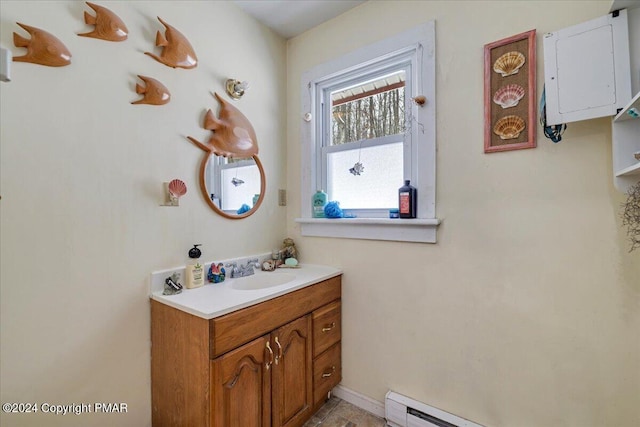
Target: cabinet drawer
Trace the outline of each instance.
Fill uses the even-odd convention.
[[[336,301],[321,308],[313,312],[313,354],[315,358],[334,344],[341,340],[341,305],[340,301]]]
[[[319,309],[325,305],[340,298],[341,292],[341,277],[337,276],[310,286],[291,292],[281,296],[231,313],[214,319],[210,320],[210,349],[212,359],[247,342],[279,327],[290,321]]]
[[[321,355],[314,360],[313,367],[314,374],[313,387],[314,405],[316,405],[324,400],[328,392],[341,382],[341,347],[339,342]]]

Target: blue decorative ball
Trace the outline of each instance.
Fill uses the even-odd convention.
[[[339,206],[339,202],[333,201],[331,201],[325,205],[324,211],[326,219],[327,218],[343,218],[344,216],[342,209]]]

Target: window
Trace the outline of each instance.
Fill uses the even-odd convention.
[[[323,121],[319,133],[328,135],[316,147],[317,170],[319,174],[316,178],[331,200],[340,200],[341,207],[347,214],[370,217],[388,217],[388,210],[397,206],[397,183],[402,183],[404,174],[405,100],[405,86],[408,64],[396,64],[390,73],[373,73],[357,76],[353,81],[331,86],[318,85]]]
[[[435,216],[435,30],[433,21],[311,69],[302,76],[302,97],[304,121],[302,127],[303,156],[302,163],[302,218],[296,219],[302,225],[302,235],[389,240],[435,242],[435,230],[439,222]],[[389,208],[398,208],[398,190],[407,178],[418,190],[418,218],[409,220],[389,219]],[[347,219],[311,219],[311,197],[320,188],[327,192],[329,200],[338,201]],[[419,95],[426,96],[427,102],[420,106],[412,99]]]

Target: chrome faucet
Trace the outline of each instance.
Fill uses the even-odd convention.
[[[242,277],[239,274],[239,270],[237,264],[238,263],[233,262],[231,263],[229,263],[225,264],[225,267],[230,268],[230,278]]]
[[[254,268],[259,268],[260,266],[258,259],[251,259],[247,261],[246,265],[240,265],[239,268],[235,262],[227,264],[226,263],[226,267],[231,267],[230,278],[235,278],[248,276],[254,274]]]

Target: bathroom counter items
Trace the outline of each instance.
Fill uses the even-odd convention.
[[[275,298],[288,293],[320,282],[342,274],[341,270],[334,267],[308,264],[300,264],[300,268],[282,268],[272,272],[256,271],[254,275],[232,279],[228,278],[222,283],[210,283],[195,289],[184,289],[181,293],[174,295],[163,295],[163,284],[166,277],[171,276],[171,270],[152,273],[151,286],[151,299],[205,319],[212,319],[255,304]]]

